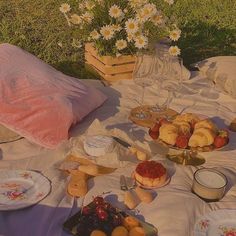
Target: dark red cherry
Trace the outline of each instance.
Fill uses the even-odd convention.
[[[102,211],[98,214],[98,218],[102,221],[106,221],[108,218],[108,213],[106,211]]]
[[[104,200],[103,197],[98,196],[94,198],[93,202],[97,205],[103,205],[104,204]]]

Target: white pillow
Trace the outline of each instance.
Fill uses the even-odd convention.
[[[216,56],[218,57],[214,57],[206,59],[195,64],[195,68],[196,66],[204,76],[215,82],[217,87],[221,89],[223,91],[229,94],[233,97],[236,98],[236,56]]]

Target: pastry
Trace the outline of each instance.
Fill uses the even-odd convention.
[[[106,236],[108,235],[104,232],[100,230],[93,230],[91,234],[89,235],[92,236]]]
[[[184,113],[186,114],[177,115],[175,119],[173,120],[176,121],[184,121],[190,123],[195,123],[201,120],[200,119],[196,114],[188,113]]]
[[[194,127],[194,132],[196,129],[203,128],[207,128],[211,130],[216,134],[217,132],[217,128],[215,124],[210,120],[208,119],[204,119],[206,120],[202,120],[196,123]]]
[[[130,230],[135,227],[139,226],[139,221],[135,218],[132,216],[128,216],[124,218],[123,222],[123,226],[125,226],[127,230]]]
[[[201,147],[208,146],[214,143],[214,139],[216,135],[213,130],[212,130],[208,128],[197,128],[199,129],[195,129],[194,132],[190,138],[188,144],[191,147]]]
[[[178,130],[179,132],[178,126],[174,124],[164,124],[160,127],[159,132],[159,139],[160,139],[166,143],[171,145],[175,145],[176,139],[178,135]]]
[[[191,131],[191,127],[190,123],[186,122],[188,121],[175,120],[174,119],[173,124],[178,125],[179,129],[179,132],[186,134],[186,133],[190,133]]]
[[[114,147],[114,141],[112,137],[101,135],[97,135],[93,136],[88,136],[84,141],[84,149],[87,154],[91,156],[96,156],[96,157],[105,155],[107,153],[112,152],[112,151]]]
[[[153,198],[153,196],[151,192],[143,189],[138,186],[135,188],[135,191],[137,195],[142,202],[148,203],[152,202]]]
[[[147,187],[156,187],[160,186],[164,184],[167,178],[167,173],[166,169],[162,164],[155,161],[145,161],[138,164],[134,172],[134,177],[138,183],[139,183]]]
[[[111,236],[128,236],[128,230],[123,226],[119,226],[115,228],[112,232]]]
[[[139,226],[132,228],[129,232],[129,236],[146,236],[146,234],[143,228]]]

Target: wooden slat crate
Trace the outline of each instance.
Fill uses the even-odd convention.
[[[96,49],[94,48],[92,43],[88,43],[86,44],[85,45],[85,58],[86,62],[85,63],[93,70],[103,79],[108,82],[111,83],[118,80],[125,79],[132,79],[132,73],[134,68],[135,62],[135,57],[130,55],[117,57],[119,58],[108,56],[99,56],[97,53]]]

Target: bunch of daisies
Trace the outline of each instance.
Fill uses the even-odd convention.
[[[85,42],[92,42],[100,55],[109,55],[117,57],[123,55],[135,54],[138,51],[143,50],[147,50],[151,44],[155,43],[164,38],[169,38],[172,42],[176,42],[180,38],[181,30],[165,16],[163,12],[158,8],[156,4],[148,0],[82,0],[78,5],[78,6],[73,13],[71,7],[68,3],[65,3],[60,6],[60,10],[64,15],[67,22],[70,27],[74,27],[74,31],[73,46],[81,47]],[[170,54],[175,55],[180,55],[180,49],[176,46],[172,44],[169,49]],[[168,5],[170,6],[175,2],[172,0],[162,0]]]

